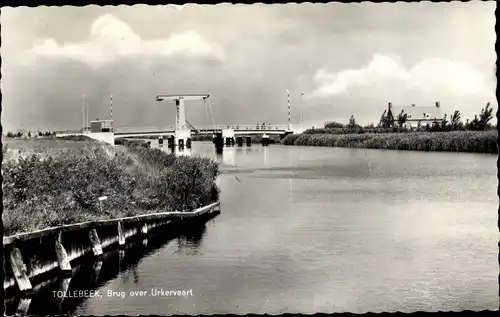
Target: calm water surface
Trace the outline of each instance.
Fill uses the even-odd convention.
[[[145,314],[280,313],[417,311],[497,309],[499,301],[498,286],[498,248],[496,155],[408,152],[355,149],[270,146],[265,148],[261,146],[226,148],[222,157],[216,157],[212,143],[194,143],[191,155],[208,155],[220,161],[221,215],[208,224],[201,240],[194,243],[187,240],[168,243],[145,257],[134,267],[133,274],[127,269],[99,288],[105,293],[109,290],[117,291],[146,290],[161,288],[165,290],[192,289],[193,297],[139,297],[88,299],[75,310],[76,314]]]

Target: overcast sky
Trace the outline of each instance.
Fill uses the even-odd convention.
[[[430,105],[439,100],[445,113],[461,110],[463,117],[471,117],[489,101],[496,107],[494,2],[426,3],[384,4],[324,4],[187,6],[181,10],[170,6],[70,7],[2,8],[2,83],[3,100],[2,123],[7,131],[21,127],[47,129],[81,128],[82,93],[89,105],[91,118],[109,118],[109,96],[113,93],[113,116],[117,127],[166,127],[174,124],[173,105],[155,102],[156,94],[209,93],[216,124],[253,124],[264,121],[279,124],[287,123],[287,88],[292,96],[292,123],[300,125],[301,106],[305,124],[318,126],[329,120],[347,121],[352,113],[359,123],[377,123],[388,102],[399,105]],[[188,102],[187,119],[195,125],[209,124],[202,102]]]

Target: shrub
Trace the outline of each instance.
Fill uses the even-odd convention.
[[[289,134],[282,140],[282,144],[287,145],[294,145],[295,142],[300,135],[301,134]]]
[[[344,128],[345,126],[344,124],[337,122],[327,122],[324,124],[324,128],[326,129],[339,128]]]
[[[177,157],[157,149],[147,149],[132,142],[128,147],[112,149],[105,146],[91,146],[78,151],[68,151],[59,155],[49,155],[45,153],[36,153],[7,160],[3,162],[4,189],[4,219],[5,235],[75,222],[122,217],[147,212],[170,210],[189,210],[217,201],[219,193],[214,181],[218,175],[218,165],[208,158],[190,157]],[[101,196],[108,196],[101,211],[97,198]]]
[[[82,142],[80,141],[92,142],[97,143],[98,141],[87,136],[83,135],[67,135],[69,136],[64,136],[58,137],[58,139],[63,140],[73,141]]]

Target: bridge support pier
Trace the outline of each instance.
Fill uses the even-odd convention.
[[[222,154],[223,149],[224,145],[224,140],[221,132],[216,132],[213,137],[213,142],[215,146],[217,155],[218,154]]]
[[[237,139],[237,143],[238,147],[242,147],[243,145],[243,138],[242,136],[238,136]]]
[[[268,135],[264,134],[263,136],[262,134],[262,146],[268,146],[270,144],[270,140]]]
[[[222,136],[223,138],[226,142],[226,146],[230,146],[235,144],[235,134],[234,129],[227,128],[222,130]]]
[[[169,136],[167,140],[168,146],[170,148],[176,147],[175,146],[175,138],[172,134],[172,136]]]
[[[183,147],[188,145],[188,139],[190,144],[191,139],[191,130],[187,129],[182,129],[180,130],[176,130],[175,133],[174,141],[176,146]]]

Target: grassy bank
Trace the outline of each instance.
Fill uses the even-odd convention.
[[[212,135],[195,135],[192,137],[192,141],[212,141]],[[262,140],[262,135],[250,135],[252,144],[261,144]],[[277,144],[281,143],[281,137],[277,135],[271,135],[269,136],[270,144]],[[243,141],[245,145],[246,143],[246,136],[243,136]],[[236,138],[235,141],[236,143]]]
[[[4,179],[4,204],[3,221],[6,235],[30,231],[63,224],[129,216],[145,213],[174,210],[187,211],[217,201],[219,193],[215,183],[218,172],[218,164],[207,158],[177,156],[133,142],[114,148],[103,144],[90,141],[47,140],[41,143],[36,140],[19,140],[7,143],[3,150],[5,154],[2,168]],[[97,198],[101,196],[108,196],[101,212]]]
[[[287,145],[308,146],[343,147],[354,148],[387,149],[399,150],[430,151],[465,152],[488,153],[494,154],[498,153],[497,142],[497,131],[493,130],[487,131],[463,131],[441,132],[419,132],[399,133],[377,134],[370,133],[358,134],[311,134],[289,135],[283,140],[283,144]]]

